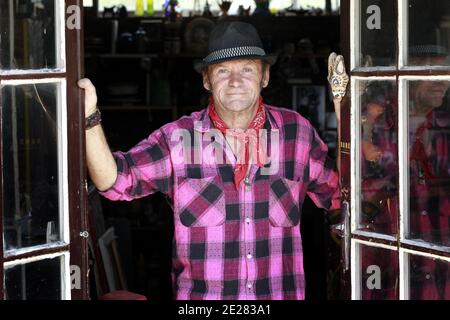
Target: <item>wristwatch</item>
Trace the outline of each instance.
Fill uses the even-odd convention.
[[[97,110],[86,118],[85,119],[85,130],[88,130],[100,124],[101,122],[101,113],[99,109],[95,109]]]

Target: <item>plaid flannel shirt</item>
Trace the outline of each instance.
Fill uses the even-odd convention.
[[[115,184],[101,195],[113,200],[132,200],[160,191],[170,198],[174,214],[173,265],[172,275],[176,299],[303,299],[305,286],[300,221],[301,207],[307,193],[320,208],[335,209],[340,207],[338,181],[334,162],[327,157],[327,147],[307,120],[291,110],[264,105],[267,117],[265,128],[279,133],[279,151],[271,153],[271,137],[268,133],[268,152],[272,160],[266,167],[278,156],[279,168],[273,175],[262,174],[262,168],[252,164],[245,182],[236,189],[233,179],[233,170],[236,160],[229,148],[224,148],[224,158],[228,159],[228,163],[216,163],[212,161],[197,163],[179,161],[173,158],[180,143],[179,137],[174,139],[174,133],[182,128],[184,144],[197,133],[208,133],[212,125],[206,109],[181,118],[164,126],[127,152],[115,152],[118,174]],[[203,141],[200,145],[205,148],[212,142]],[[202,152],[203,161],[207,155]]]

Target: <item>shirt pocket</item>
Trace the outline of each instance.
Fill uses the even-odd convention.
[[[280,176],[275,176],[270,179],[269,198],[269,220],[271,225],[275,227],[293,227],[299,224],[300,220],[299,198],[300,188],[300,183]]]
[[[178,185],[174,200],[175,213],[182,224],[187,227],[210,227],[222,225],[225,220],[225,199],[224,192],[220,186],[220,177],[217,175],[212,177],[198,178],[177,177]]]

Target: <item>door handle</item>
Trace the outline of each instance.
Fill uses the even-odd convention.
[[[348,271],[349,267],[350,242],[350,222],[349,203],[343,200],[341,209],[342,217],[342,222],[337,224],[332,225],[333,232],[342,238],[341,252],[342,256],[343,266],[344,271]]]

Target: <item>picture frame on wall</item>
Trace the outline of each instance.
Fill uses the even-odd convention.
[[[311,122],[315,129],[321,131],[325,130],[326,124],[326,86],[322,85],[302,84],[294,84],[292,87],[292,108]]]

